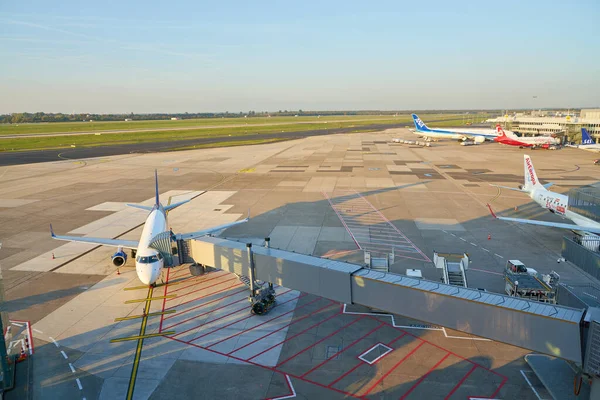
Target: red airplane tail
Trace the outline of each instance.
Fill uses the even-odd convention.
[[[507,137],[503,129],[500,124],[497,124],[496,126],[496,130],[498,134],[499,137],[503,138]]]

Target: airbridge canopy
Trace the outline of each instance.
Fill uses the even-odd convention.
[[[300,254],[282,250],[256,246],[252,248],[256,279],[272,282],[282,286],[349,304],[357,304],[404,316],[513,345],[541,353],[555,356],[581,364],[582,359],[580,323],[584,315],[584,310],[552,305],[419,279],[371,270],[359,265]],[[246,243],[214,237],[203,237],[190,241],[191,255],[196,262],[249,277],[250,266]]]

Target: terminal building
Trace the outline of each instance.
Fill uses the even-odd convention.
[[[570,114],[564,115],[558,113],[554,113],[550,116],[543,112],[532,112],[529,116],[522,113],[517,113],[488,120],[486,122],[503,124],[505,128],[520,134],[529,136],[540,135],[552,135],[560,137],[566,137],[568,142],[573,138],[580,138],[581,128],[585,128],[596,141],[600,144],[600,109],[582,109],[579,116]]]

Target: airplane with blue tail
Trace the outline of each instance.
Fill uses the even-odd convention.
[[[593,139],[589,133],[586,128],[582,128],[581,131],[582,135],[581,144],[577,146],[577,147],[581,149],[594,151],[599,152],[600,152],[600,144],[595,143],[594,139]]]
[[[415,134],[419,136],[424,137],[427,139],[452,139],[464,141],[467,140],[472,140],[477,143],[482,143],[486,140],[493,141],[498,135],[495,129],[475,128],[468,129],[460,128],[429,128],[416,114],[412,114],[415,127]]]

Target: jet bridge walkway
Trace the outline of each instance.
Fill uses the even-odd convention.
[[[224,270],[242,276],[252,276],[256,279],[316,295],[347,304],[358,304],[505,343],[582,364],[584,339],[583,325],[585,310],[547,304],[461,287],[372,270],[359,265],[300,254],[272,248],[256,246],[252,247],[243,242],[207,236],[184,242],[191,256],[196,263]]]

